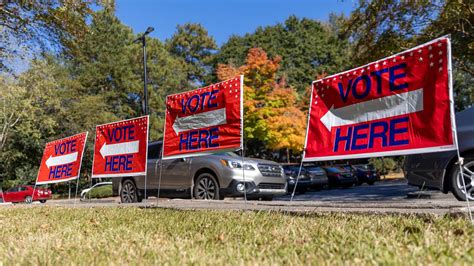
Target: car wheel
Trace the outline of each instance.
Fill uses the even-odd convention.
[[[198,176],[194,188],[194,196],[196,199],[200,199],[213,200],[221,199],[219,191],[219,187],[217,182],[213,175],[209,173],[203,173]]]
[[[132,180],[126,179],[122,184],[122,188],[120,192],[120,196],[122,204],[123,203],[135,203],[140,201],[138,191],[135,184]]]
[[[40,200],[40,203],[46,203],[47,200]]]
[[[373,181],[367,181],[367,184],[370,185],[374,185],[375,182]]]
[[[30,196],[26,196],[25,199],[25,203],[27,204],[31,204],[32,202],[32,197]]]
[[[470,201],[474,200],[474,157],[469,157],[464,159],[463,170],[463,174],[464,182],[466,186],[465,190],[464,187],[463,182],[459,173],[459,165],[454,165],[450,171],[451,183],[451,190],[453,194],[458,200],[462,201],[466,201],[466,191]]]

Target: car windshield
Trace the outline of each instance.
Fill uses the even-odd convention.
[[[337,172],[341,172],[341,169],[337,167],[330,167],[326,168],[327,171],[333,173]]]

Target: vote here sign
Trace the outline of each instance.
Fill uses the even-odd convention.
[[[166,103],[166,111],[164,135],[164,149],[163,154],[165,159],[202,155],[224,150],[236,150],[242,147],[242,122],[243,82],[243,76],[242,76],[195,90],[167,96]]]
[[[146,174],[148,143],[148,116],[145,116],[137,118],[96,126],[96,134],[92,174],[92,178],[111,177],[137,176]]]
[[[44,150],[37,178],[36,184],[42,184],[55,183],[73,180],[79,177],[82,159],[85,145],[87,138],[87,132],[79,134],[47,143]]]
[[[398,155],[451,150],[455,149],[453,138],[455,131],[453,120],[451,79],[449,69],[451,67],[450,42],[448,38],[444,37],[414,48],[369,64],[313,82],[304,161],[312,161],[357,158],[390,155]]]

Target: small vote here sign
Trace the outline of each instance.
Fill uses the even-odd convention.
[[[202,155],[225,150],[236,150],[242,147],[242,121],[243,76],[242,76],[195,90],[167,96],[166,105],[166,111],[164,137],[164,149],[163,154],[165,159],[181,157]]]
[[[452,88],[450,88],[450,43],[448,38],[443,37],[400,53],[354,69],[318,80],[313,83],[308,128],[305,147],[304,161],[312,161],[398,155],[451,150],[455,149],[452,104]]]
[[[147,163],[148,139],[148,116],[145,116],[137,118],[96,126],[96,135],[94,151],[94,157],[92,173],[92,178],[111,177],[117,177],[145,175]]]
[[[73,180],[79,177],[83,153],[87,137],[87,132],[79,134],[47,143],[44,150],[42,160],[40,166],[36,184],[42,184],[55,183]]]

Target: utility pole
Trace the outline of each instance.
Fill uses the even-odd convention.
[[[147,82],[148,84],[147,75],[147,64],[146,43],[146,35],[154,31],[154,27],[148,27],[146,31],[139,37],[135,40],[134,39],[134,43],[138,43],[140,41],[142,42],[143,54],[143,60],[144,72],[143,76],[144,86],[144,92],[143,96],[144,98],[144,102],[143,111],[144,115],[148,115],[149,114],[148,101],[148,97]]]

